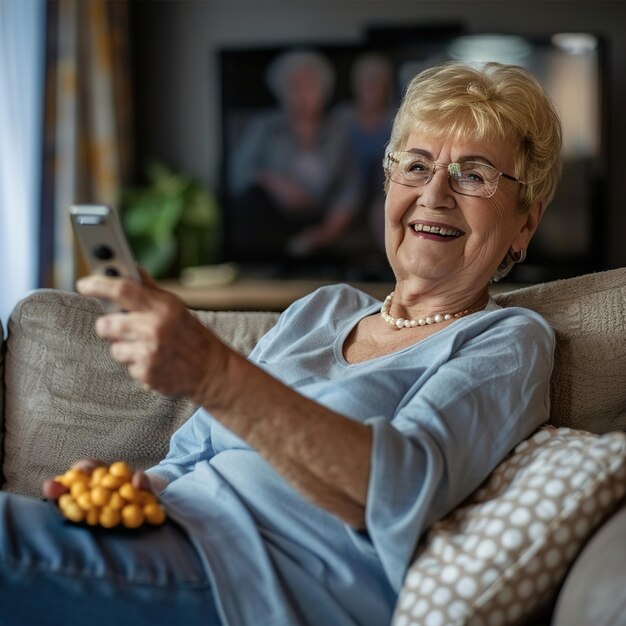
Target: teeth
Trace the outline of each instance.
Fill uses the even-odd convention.
[[[457,236],[463,234],[460,230],[455,228],[449,227],[432,226],[420,224],[415,224],[413,227],[416,232],[423,232],[443,235],[444,236]]]

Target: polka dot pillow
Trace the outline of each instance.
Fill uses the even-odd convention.
[[[520,623],[548,601],[557,589],[584,542],[626,492],[626,434],[621,432],[598,435],[576,430],[546,426],[518,446],[494,471],[483,485],[462,505],[432,527],[425,538],[418,556],[409,569],[397,604],[392,626],[509,626]]]

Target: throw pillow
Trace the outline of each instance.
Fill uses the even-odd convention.
[[[626,493],[626,433],[620,432],[598,435],[576,430],[546,426],[518,446],[494,471],[487,480],[468,500],[446,517],[434,524],[425,537],[417,557],[409,569],[394,615],[393,626],[500,626],[518,624],[547,602],[558,588],[568,569],[588,537]]]

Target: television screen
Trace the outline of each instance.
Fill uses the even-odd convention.
[[[393,116],[407,81],[424,68],[449,60],[481,63],[490,59],[525,66],[536,75],[552,97],[564,123],[563,181],[529,250],[527,261],[515,268],[510,280],[532,283],[604,268],[599,238],[604,207],[602,178],[607,166],[603,127],[603,66],[602,41],[590,34],[556,34],[539,38],[494,34],[466,34],[454,27],[436,30],[436,36],[416,36],[407,30],[371,30],[364,45],[307,45],[222,50],[219,55],[222,103],[222,159],[220,193],[224,227],[223,257],[239,263],[245,272],[276,277],[315,277],[343,280],[389,280],[391,276],[384,254],[383,230],[384,182],[382,165]]]

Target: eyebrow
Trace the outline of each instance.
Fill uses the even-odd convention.
[[[479,155],[464,155],[455,162],[463,163],[466,162],[478,162],[483,163],[492,167],[495,169],[498,169],[490,160],[483,156]],[[424,156],[434,161],[433,155],[427,150],[418,148],[412,148],[407,150],[407,152]]]

